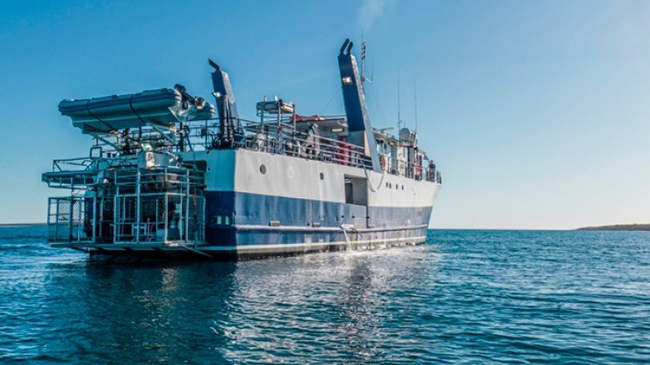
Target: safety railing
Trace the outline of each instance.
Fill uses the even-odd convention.
[[[62,159],[57,159],[53,161],[52,168],[52,172],[79,171],[95,170],[100,164],[103,168],[107,168],[119,166],[131,166],[135,165],[135,161],[134,156],[119,156],[117,155],[109,157],[107,156],[96,156]]]
[[[294,128],[292,123],[276,122],[271,121],[267,123],[241,120],[236,120],[229,135],[224,136],[220,134],[220,127],[216,124],[200,126],[196,125],[186,128],[189,142],[187,146],[191,148],[209,149],[216,148],[239,148],[329,162],[337,164],[359,167],[372,167],[372,162],[370,157],[366,155],[363,147],[342,141],[321,136],[314,132],[313,133],[300,131]]]
[[[204,172],[190,169],[173,167],[160,167],[149,169],[134,168],[117,169],[113,171],[113,180],[116,186],[122,188],[130,186],[132,191],[138,185],[144,190],[150,189],[159,190],[185,189],[204,186]],[[184,184],[183,187],[174,188],[174,185]]]
[[[321,136],[314,132],[298,130],[293,120],[270,120],[263,122],[240,119],[227,120],[227,130],[221,131],[220,122],[216,119],[184,122],[177,128],[166,133],[159,128],[145,127],[128,132],[111,140],[106,139],[98,140],[95,147],[100,149],[100,156],[116,156],[105,160],[132,159],[134,153],[140,150],[149,150],[176,154],[181,152],[238,148],[314,160],[355,167],[372,168],[372,159],[365,154],[364,147],[342,141]],[[397,167],[392,160],[381,168],[388,173],[426,181],[440,182],[439,172],[426,166],[410,163],[405,160],[397,160]],[[89,166],[88,159],[55,160],[55,169],[60,169],[63,164]],[[97,160],[90,159],[90,164]]]

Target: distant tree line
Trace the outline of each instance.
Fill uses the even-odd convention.
[[[612,225],[600,226],[586,227],[580,228],[577,230],[587,230],[618,231],[650,231],[650,224],[623,224],[619,225]]]

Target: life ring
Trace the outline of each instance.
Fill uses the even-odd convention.
[[[383,171],[385,171],[386,167],[386,159],[384,155],[380,155],[380,164]]]

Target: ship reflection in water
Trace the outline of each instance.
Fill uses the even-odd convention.
[[[61,264],[51,264],[47,267],[54,273],[46,286],[52,289],[50,310],[57,323],[46,324],[55,332],[60,328],[66,328],[67,340],[49,353],[56,358],[71,360],[93,358],[103,361],[171,361],[175,363],[187,360],[202,362],[280,362],[288,358],[309,356],[324,362],[348,362],[368,358],[390,360],[392,347],[400,342],[400,314],[413,313],[408,307],[408,298],[418,286],[432,287],[436,264],[440,256],[434,252],[423,255],[423,251],[435,251],[435,246],[419,246],[411,248],[332,254],[231,263],[181,263],[177,265],[146,263],[122,265],[113,263],[80,263],[63,265],[68,273],[61,275]],[[421,275],[425,268],[431,275]],[[85,270],[79,271],[79,264],[84,265]]]

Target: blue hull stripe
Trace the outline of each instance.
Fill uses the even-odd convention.
[[[413,208],[395,207],[368,207],[349,204],[235,192],[222,192],[206,191],[206,244],[211,245],[227,246],[316,242],[336,242],[345,241],[344,231],[338,231],[342,225],[351,224],[361,230],[367,227],[374,228],[374,232],[361,233],[358,238],[354,232],[347,233],[351,240],[380,239],[392,239],[425,236],[432,208],[428,207]],[[272,229],[264,229],[273,221],[281,225]],[[242,230],[236,227],[260,227]],[[306,231],[295,231],[300,227],[304,227]],[[224,224],[224,217],[228,217],[228,224]],[[412,229],[417,226],[421,228]]]
[[[291,244],[312,243],[345,242],[346,238],[342,230],[339,232],[299,232],[284,230],[280,230],[271,232],[262,230],[258,231],[243,231],[232,229],[208,229],[210,245],[221,246],[273,245]],[[365,233],[363,232],[347,232],[348,238],[351,242],[360,241],[396,241],[399,239],[414,238],[426,236],[427,227],[415,230],[405,230],[399,229],[380,232]]]

